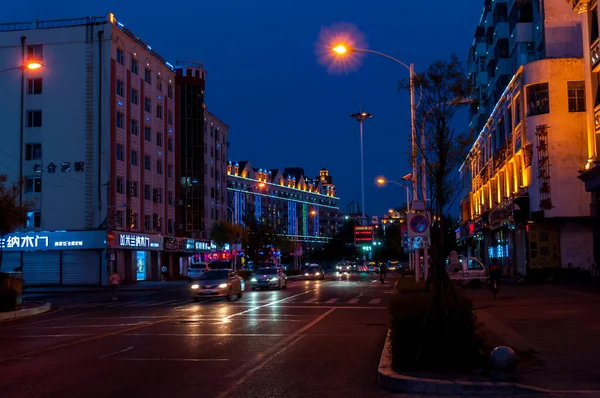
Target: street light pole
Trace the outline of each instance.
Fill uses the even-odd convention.
[[[362,218],[365,223],[366,221],[365,191],[364,174],[364,143],[363,128],[363,124],[365,120],[372,117],[372,114],[362,111],[362,106],[360,112],[351,114],[350,117],[355,119],[359,122],[360,130],[360,140],[361,162],[361,198]]]
[[[19,176],[19,182],[20,186],[19,193],[19,213],[22,214],[23,183],[23,156],[24,148],[23,150],[24,140],[24,92],[25,70],[24,66],[25,64],[25,46],[26,36],[21,36],[20,40],[21,42],[21,73],[20,96],[20,135]]]

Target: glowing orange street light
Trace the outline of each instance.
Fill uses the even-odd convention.
[[[348,50],[347,46],[343,44],[340,44],[336,46],[331,49],[336,53],[340,55],[346,54],[348,51]]]
[[[43,66],[40,62],[34,61],[30,61],[25,65],[27,69],[31,70],[35,70],[40,68]]]
[[[388,182],[386,178],[382,177],[378,177],[380,178],[376,178],[378,179],[376,180],[377,184],[382,185],[386,184]]]
[[[313,210],[309,213],[312,215],[316,215],[316,211],[314,210]]]
[[[258,184],[259,189],[260,188],[264,188],[266,185],[266,184],[261,182],[261,183]]]

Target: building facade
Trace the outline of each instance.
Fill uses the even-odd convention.
[[[579,178],[585,185],[586,192],[590,192],[590,209],[593,221],[594,237],[594,258],[595,264],[600,264],[600,159],[599,155],[600,141],[600,31],[600,24],[597,1],[583,0],[565,0],[572,8],[571,14],[579,17],[583,46],[584,72],[587,116],[586,125],[587,159],[579,165]]]
[[[485,0],[482,13],[467,60],[467,72],[477,100],[470,108],[470,127],[479,132],[485,125],[495,105],[500,99],[507,85],[521,65],[545,58],[571,58],[581,57],[582,51],[579,29],[579,18],[569,14],[569,6],[562,0]]]
[[[3,122],[0,171],[15,181],[21,176],[26,179],[26,192],[23,199],[34,203],[24,230],[4,238],[3,244],[10,254],[4,258],[3,269],[22,268],[25,280],[31,284],[105,284],[109,267],[116,268],[126,282],[158,278],[160,266],[167,265],[172,269],[177,252],[186,252],[186,241],[175,237],[176,148],[178,144],[175,128],[175,70],[169,63],[116,19],[112,13],[105,17],[97,17],[0,25],[0,71],[20,66],[31,60],[39,61],[44,66],[36,71],[25,72],[24,89],[20,92],[20,69],[0,74],[0,86],[4,89],[0,101],[0,118]],[[24,107],[20,121],[20,98],[22,94]]]
[[[541,268],[576,267],[589,268],[592,261],[592,234],[589,206],[589,196],[577,177],[577,171],[587,158],[586,105],[583,61],[579,58],[557,58],[534,61],[521,66],[511,79],[470,151],[460,170],[470,192],[461,202],[461,222],[459,239],[465,254],[482,258],[488,263],[495,258],[513,274],[525,275],[533,269]]]
[[[238,162],[229,162],[227,169],[227,202],[232,214],[233,224],[244,225],[250,217],[259,222],[271,225],[279,235],[301,243],[303,250],[320,247],[336,235],[339,209],[339,201],[332,178],[327,169],[321,169],[318,177],[312,178],[306,176],[302,168],[268,169],[255,169],[247,160]]]

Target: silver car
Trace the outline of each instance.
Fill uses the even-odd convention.
[[[198,279],[202,274],[208,270],[208,265],[205,263],[197,263],[195,264],[190,264],[189,268],[188,269],[188,278],[191,283],[194,279]]]
[[[216,270],[209,270],[205,272],[197,279],[191,282],[191,286],[190,286],[194,301],[196,301],[201,297],[226,297],[227,300],[231,300],[234,295],[237,295],[238,299],[242,298],[245,286],[242,278],[237,275],[236,271],[224,269],[220,269]]]
[[[281,268],[273,267],[265,267],[263,268],[259,268],[255,274],[251,279],[252,286],[252,290],[259,288],[263,288],[267,289],[270,287],[275,287],[281,289],[285,289],[287,286],[287,277]]]

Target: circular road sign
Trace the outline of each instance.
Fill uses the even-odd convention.
[[[413,216],[410,222],[410,227],[413,232],[418,234],[422,234],[426,232],[428,228],[428,220],[424,215],[418,214]]]

